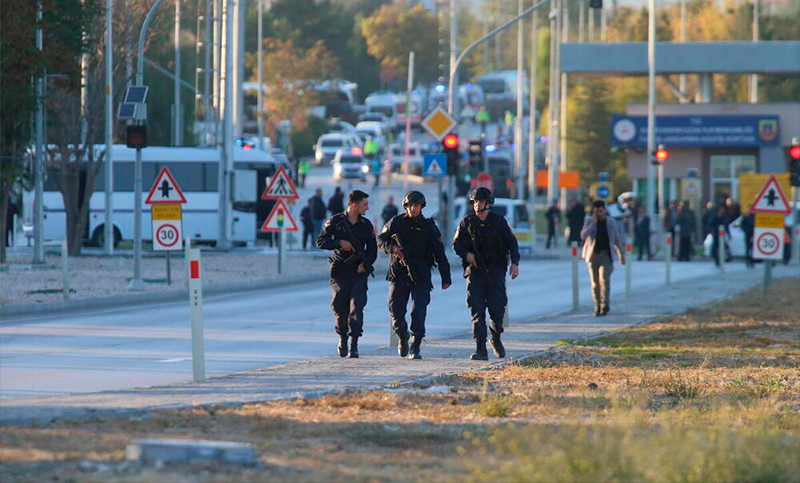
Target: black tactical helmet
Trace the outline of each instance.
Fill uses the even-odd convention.
[[[426,200],[424,194],[418,191],[409,191],[403,198],[402,206],[404,207],[409,204],[420,204],[424,208],[426,205]]]
[[[482,200],[488,201],[489,205],[494,205],[494,197],[491,191],[487,188],[483,187],[479,187],[472,191],[470,195],[469,199],[471,203],[475,201]]]

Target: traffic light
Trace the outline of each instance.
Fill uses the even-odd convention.
[[[669,159],[669,154],[667,150],[665,149],[663,145],[659,145],[658,148],[655,153],[655,164],[659,164],[663,163]]]
[[[468,150],[469,162],[472,168],[476,168],[478,169],[482,168],[484,155],[483,152],[483,139],[469,139],[469,145]]]
[[[595,9],[602,9],[603,7],[603,1],[601,0],[589,0],[589,7]]]
[[[800,145],[796,141],[789,152],[790,156],[790,185],[796,187],[800,187]]]
[[[459,160],[460,157],[459,150],[460,141],[457,135],[453,134],[449,134],[442,139],[443,151],[446,155],[447,169],[448,174],[455,174],[458,172]]]
[[[145,125],[127,125],[126,140],[127,147],[139,149],[147,147],[147,129]]]

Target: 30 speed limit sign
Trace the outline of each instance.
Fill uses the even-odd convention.
[[[180,205],[153,205],[151,215],[152,223],[153,247],[154,251],[177,251],[183,249],[182,236],[182,211]]]

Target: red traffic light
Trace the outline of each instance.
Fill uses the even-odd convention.
[[[449,149],[457,149],[459,146],[459,139],[457,135],[453,134],[448,134],[442,141],[444,146]]]
[[[662,148],[663,149],[658,149],[655,154],[656,160],[659,162],[663,162],[668,160],[669,156],[669,154],[667,150]]]
[[[793,146],[790,150],[790,154],[791,158],[796,160],[800,158],[800,146]]]

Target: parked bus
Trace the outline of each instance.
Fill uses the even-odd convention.
[[[150,206],[143,203],[161,167],[167,166],[187,199],[183,207],[183,227],[184,237],[200,243],[215,245],[218,234],[218,183],[219,149],[182,147],[149,147],[142,150],[142,240],[151,240],[150,217]],[[257,150],[234,149],[231,197],[233,201],[232,222],[232,241],[239,246],[254,241],[260,227],[268,213],[268,202],[259,199],[268,179],[276,170],[276,162],[269,153]],[[114,177],[113,214],[115,246],[122,240],[132,240],[134,236],[134,172],[135,150],[122,145],[114,145],[113,150]],[[45,241],[59,240],[66,231],[66,216],[62,196],[52,176],[46,173],[43,198],[44,217],[43,236]],[[97,176],[91,201],[85,238],[91,245],[102,246],[104,242],[105,202],[104,165]],[[26,214],[33,214],[33,191],[25,192]]]

